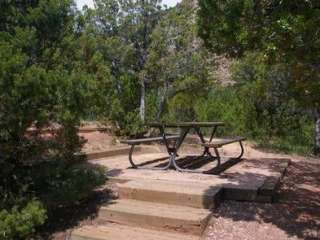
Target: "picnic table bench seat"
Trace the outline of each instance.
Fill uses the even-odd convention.
[[[171,154],[174,150],[173,148],[169,147],[169,142],[173,140],[174,141],[178,140],[181,137],[178,135],[166,135],[168,136],[150,137],[134,139],[121,140],[120,143],[131,145],[131,148],[129,152],[129,161],[132,167],[135,168],[154,169],[160,169],[164,170],[169,168],[169,165],[170,163],[163,167],[142,167],[137,164],[135,164],[132,158],[135,146],[140,144],[154,142],[163,142],[166,144],[167,150],[170,156],[171,156]],[[139,165],[143,165],[145,164],[141,164]]]
[[[215,154],[215,158],[216,158],[218,162],[218,166],[220,165],[221,157],[218,149],[226,145],[233,143],[239,143],[241,149],[240,152],[241,153],[237,156],[230,159],[240,160],[244,153],[244,148],[242,142],[246,140],[246,138],[244,137],[237,136],[235,137],[226,137],[222,138],[210,139],[210,141],[201,143],[201,144],[208,152],[208,149],[213,148]]]
[[[145,138],[133,139],[121,140],[120,142],[125,144],[132,145],[137,145],[145,143],[155,142],[159,141],[163,141],[165,139],[161,136],[159,137],[151,137]],[[168,135],[170,136],[166,136],[166,140],[176,140],[180,137],[177,135]]]
[[[231,137],[221,138],[210,141],[212,142],[207,142],[200,144],[203,146],[209,148],[220,148],[225,145],[237,142],[245,141],[247,139],[244,137],[236,136],[238,137]]]

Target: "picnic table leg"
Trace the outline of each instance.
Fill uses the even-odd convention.
[[[176,154],[178,150],[182,144],[187,134],[189,133],[190,129],[191,128],[183,128],[182,130],[181,128],[180,136],[176,143],[175,148],[175,149]]]
[[[183,130],[181,130],[179,138],[176,141],[174,147],[171,148],[166,138],[165,128],[162,126],[160,127],[159,128],[160,132],[163,137],[163,140],[165,144],[167,151],[170,157],[168,166],[166,169],[170,168],[172,167],[177,169],[176,158],[178,155],[178,150],[183,142],[190,129],[191,128],[183,128]]]
[[[217,126],[214,126],[214,127],[211,134],[209,142],[211,142],[212,141],[215,134],[217,130]]]
[[[166,149],[169,155],[171,156],[172,152],[173,152],[172,147],[171,149],[167,140],[165,130],[163,126],[161,126],[160,128],[159,126],[160,134],[161,134],[166,147]]]
[[[200,139],[201,143],[205,143],[206,142],[200,129],[201,128],[195,128],[197,134]],[[207,156],[212,156],[212,155],[208,147],[204,147],[204,150],[202,156],[209,155]],[[211,143],[214,134],[216,130],[216,127],[215,127],[211,135],[210,141]]]
[[[134,150],[135,145],[131,145],[131,147],[129,153],[129,161],[132,167],[134,168],[138,168],[137,165],[136,166],[132,159],[132,157]]]
[[[219,152],[217,148],[214,148],[214,150],[217,160],[217,167],[220,166],[221,162],[221,158]]]
[[[171,164],[175,169],[179,171],[182,170],[178,165],[176,161],[176,157],[178,156],[178,153],[177,153],[183,142],[188,133],[189,133],[190,129],[189,127],[187,128],[182,128],[180,132],[180,136],[178,140],[177,140],[175,145],[171,154]]]
[[[139,166],[133,162],[132,156],[134,151],[134,149],[136,145],[132,144],[129,153],[129,161],[132,167],[136,169],[142,169],[159,170],[165,170],[170,168],[172,164],[171,163],[171,155],[169,160],[168,162],[165,166],[161,167],[143,167]]]
[[[190,128],[189,128],[182,130],[181,136],[175,148],[175,150],[172,155],[172,163],[176,170],[180,171],[181,172],[199,173],[204,173],[204,171],[200,170],[198,170],[184,169],[179,166],[176,161],[177,151],[180,147],[183,141],[190,130]],[[198,137],[202,136],[203,141],[204,140],[202,135],[200,131],[200,136]],[[212,155],[209,152],[210,156]]]
[[[241,151],[240,154],[234,159],[239,159],[243,156],[244,152],[244,149],[242,141],[239,141],[240,147],[241,147]]]

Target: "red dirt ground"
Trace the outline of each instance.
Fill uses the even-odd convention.
[[[84,152],[96,152],[110,149],[117,148],[123,146],[116,138],[104,132],[101,132],[98,131],[94,132],[80,133],[79,135],[85,138],[87,141],[84,146],[83,149]]]
[[[302,162],[293,162],[288,169],[282,185],[278,193],[278,201],[272,204],[265,204],[242,202],[225,202],[214,212],[214,216],[207,230],[206,240],[214,240],[218,239],[229,240],[241,239],[252,240],[270,240],[268,239],[283,240],[304,239],[313,240],[320,239],[320,175],[319,171],[320,167],[320,160],[318,163]]]

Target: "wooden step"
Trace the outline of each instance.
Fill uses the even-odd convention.
[[[129,181],[124,183],[118,184],[118,189],[119,195],[121,199],[131,199],[143,201],[154,202],[199,208],[204,208],[208,209],[216,207],[220,200],[221,192],[221,187],[218,186],[214,187],[210,186],[210,184],[189,182],[179,182],[159,180],[142,180],[137,180]]]
[[[109,222],[154,229],[159,229],[174,232],[179,232],[188,234],[201,235],[206,226],[211,214],[210,210],[164,204],[124,199],[120,199],[100,208],[99,215],[99,223]]]
[[[82,227],[74,230],[71,234],[70,240],[199,240],[199,237],[195,236],[176,233],[170,233],[142,228],[126,226],[122,225],[109,223],[105,225],[87,226]]]

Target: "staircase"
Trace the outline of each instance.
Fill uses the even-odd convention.
[[[94,226],[85,226],[73,231],[71,235],[71,240],[150,240],[167,240],[171,239],[180,240],[195,240],[200,238],[206,226],[211,215],[210,209],[216,207],[221,196],[221,188],[212,188],[208,185],[190,182],[178,182],[159,180],[150,180],[137,179],[118,184],[119,199],[110,202],[100,208],[98,219],[98,225]]]

